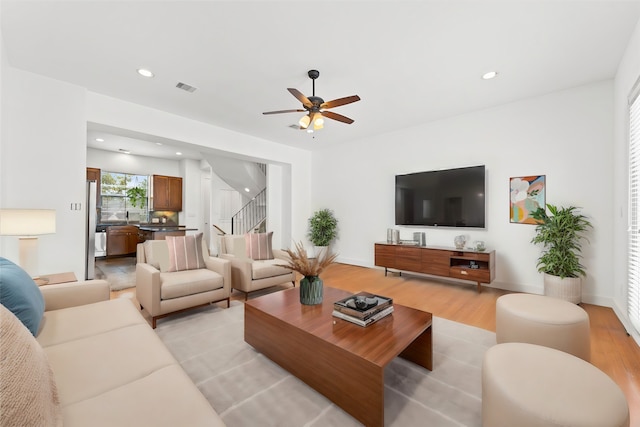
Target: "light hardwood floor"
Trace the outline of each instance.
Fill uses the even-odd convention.
[[[475,284],[464,284],[402,274],[402,276],[390,272],[386,278],[382,269],[373,269],[341,264],[333,264],[321,276],[325,285],[355,292],[364,291],[392,297],[396,303],[433,313],[436,316],[485,329],[495,332],[495,300],[508,292],[493,288],[483,287],[482,292],[478,293]],[[580,304],[590,316],[592,353],[592,363],[610,376],[621,388],[627,397],[631,413],[631,426],[640,426],[640,349],[633,339],[628,335],[612,309],[588,304]],[[127,289],[112,293],[112,299],[124,295],[135,299],[135,289]],[[235,291],[232,295],[233,300],[244,301],[244,294]],[[170,321],[171,317],[167,317],[162,321]],[[279,290],[272,287],[268,292]]]

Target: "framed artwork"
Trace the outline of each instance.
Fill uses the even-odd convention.
[[[539,222],[531,217],[531,213],[541,207],[545,207],[545,200],[546,178],[545,174],[537,176],[514,177],[510,178],[510,222],[524,224],[536,224]]]

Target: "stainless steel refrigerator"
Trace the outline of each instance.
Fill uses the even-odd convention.
[[[86,202],[85,204],[86,208],[86,234],[85,255],[86,259],[85,264],[85,280],[95,279],[95,241],[97,213],[96,198],[97,185],[96,181],[87,181]]]

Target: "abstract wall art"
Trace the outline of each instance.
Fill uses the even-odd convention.
[[[510,223],[535,224],[539,223],[535,219],[531,217],[531,213],[540,207],[545,208],[545,199],[546,175],[515,177],[510,178]]]

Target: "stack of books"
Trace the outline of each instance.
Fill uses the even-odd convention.
[[[333,316],[353,323],[364,327],[374,323],[383,318],[389,315],[393,312],[393,299],[365,292],[360,292],[350,297],[334,302]]]

